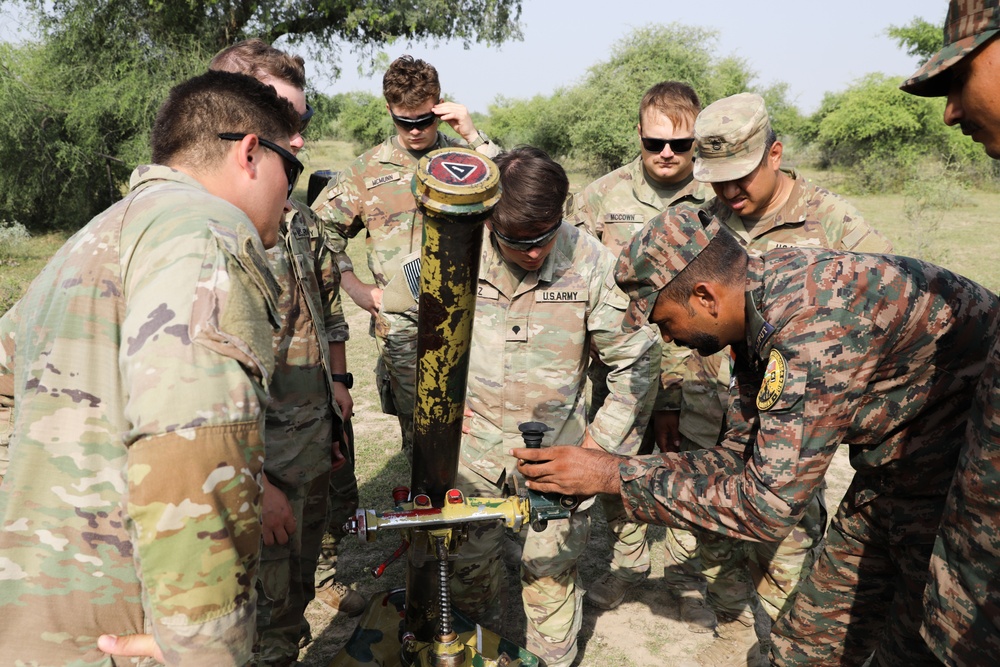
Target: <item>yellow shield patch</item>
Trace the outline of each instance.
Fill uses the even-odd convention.
[[[770,353],[768,363],[756,401],[758,409],[764,411],[768,410],[775,404],[782,394],[787,378],[787,363],[779,351],[772,349]]]

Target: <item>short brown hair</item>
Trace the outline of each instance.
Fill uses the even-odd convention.
[[[262,40],[256,38],[242,41],[224,49],[214,56],[209,65],[209,69],[243,74],[261,80],[270,77],[287,83],[304,91],[306,84],[305,65],[302,57],[290,55],[268,44]]]
[[[227,152],[232,143],[220,140],[217,134],[225,132],[254,134],[277,143],[291,138],[298,130],[300,117],[290,102],[279,96],[274,89],[247,75],[218,71],[210,71],[174,86],[158,111],[151,134],[152,159],[154,163],[175,166],[187,166],[196,170],[213,168]]]
[[[502,153],[494,159],[500,173],[501,197],[491,213],[491,224],[506,235],[541,234],[551,228],[554,220],[562,217],[563,208],[569,189],[569,182],[564,168],[542,150],[531,146],[522,146]]]
[[[441,90],[437,70],[427,62],[404,55],[393,61],[383,77],[383,94],[389,106],[406,109],[415,109],[431,99],[436,103],[440,100]]]
[[[639,115],[639,123],[641,127],[643,113],[651,108],[667,116],[674,125],[693,124],[701,109],[700,101],[695,91],[687,84],[675,81],[664,81],[654,85],[646,92],[640,104]]]

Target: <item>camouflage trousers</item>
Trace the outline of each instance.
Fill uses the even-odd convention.
[[[932,667],[940,664],[919,635],[923,592],[928,579],[928,563],[944,500],[940,497],[899,498],[875,494],[873,485],[856,475],[827,533],[825,544],[808,576],[801,582],[791,609],[772,628],[771,663],[779,667],[861,665],[873,654],[872,667]]]
[[[1000,585],[1000,448],[1000,338],[992,346],[989,362],[978,386],[964,445],[961,452],[930,562],[931,581],[926,590],[922,635],[945,664],[963,667],[1000,664]]]
[[[522,603],[527,622],[525,648],[541,658],[547,667],[569,667],[578,653],[577,639],[581,627],[583,592],[579,581],[577,561],[586,548],[590,530],[589,512],[575,511],[570,519],[549,521],[545,531],[536,532],[527,527],[520,570]],[[458,552],[451,584],[453,604],[473,619],[503,636],[514,630],[502,624],[503,610],[501,549],[506,529],[499,523],[475,526],[470,532],[469,540]],[[457,485],[467,496],[498,497],[502,490],[460,463]]]
[[[757,597],[773,621],[789,608],[797,585],[811,567],[824,535],[827,519],[824,497],[821,490],[812,501],[800,521],[784,540],[778,543],[758,543],[734,539],[705,531],[692,531],[671,527],[666,528],[664,581],[676,591],[701,590],[702,586],[707,586],[707,601],[716,613],[733,617],[752,615]],[[612,571],[625,581],[636,582],[645,577],[650,567],[650,556],[646,538],[646,525],[628,521],[619,496],[602,496],[601,501],[608,521],[612,553]],[[682,436],[681,451],[694,451],[700,448],[696,443]]]
[[[257,585],[257,640],[255,646],[255,665],[282,664],[298,656],[300,639],[310,631],[304,616],[305,607],[315,596],[315,570],[321,542],[326,523],[328,484],[328,474],[323,474],[307,484],[290,490],[286,493],[298,527],[285,545],[262,546]]]
[[[417,352],[416,335],[400,335],[390,334],[384,337],[375,337],[379,353],[375,368],[376,383],[383,413],[398,416],[401,432],[401,447],[408,459],[412,463],[414,432],[413,416],[415,407]]]

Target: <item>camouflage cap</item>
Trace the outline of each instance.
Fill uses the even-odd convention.
[[[899,87],[905,92],[924,97],[942,96],[947,94],[951,78],[949,70],[966,56],[992,38],[1000,29],[1000,0],[951,0],[944,26],[944,47],[935,54],[914,74]]]
[[[704,182],[724,182],[739,179],[753,171],[761,163],[770,123],[764,100],[761,96],[753,93],[741,93],[717,101],[703,109],[696,119],[694,133],[698,148],[694,164],[694,179]]]
[[[615,271],[616,282],[629,298],[630,302],[623,324],[624,329],[635,329],[647,323],[659,292],[699,255],[720,232],[722,228],[718,220],[706,211],[687,206],[679,206],[670,209],[652,219],[632,240],[619,256]]]

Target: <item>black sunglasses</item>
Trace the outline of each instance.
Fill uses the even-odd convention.
[[[695,141],[695,138],[668,139],[651,138],[642,136],[641,141],[644,150],[653,153],[658,153],[662,152],[665,146],[669,145],[673,153],[678,154],[685,153],[691,150]]]
[[[560,229],[562,224],[561,218],[552,228],[540,236],[530,239],[515,239],[505,236],[493,228],[492,233],[501,244],[512,249],[522,251],[528,251],[536,247],[540,247],[546,245],[553,239]]]
[[[293,190],[298,179],[304,170],[304,165],[290,152],[279,145],[259,137],[256,138],[260,144],[278,154],[283,160],[288,185],[287,196],[291,197]],[[219,133],[218,137],[223,140],[232,141],[240,141],[248,135],[248,133]]]
[[[393,122],[400,127],[406,130],[423,130],[438,120],[438,116],[432,112],[413,118],[402,117],[390,112]]]
[[[299,134],[304,133],[309,123],[315,112],[313,108],[306,102],[306,111],[300,115],[300,119]]]

